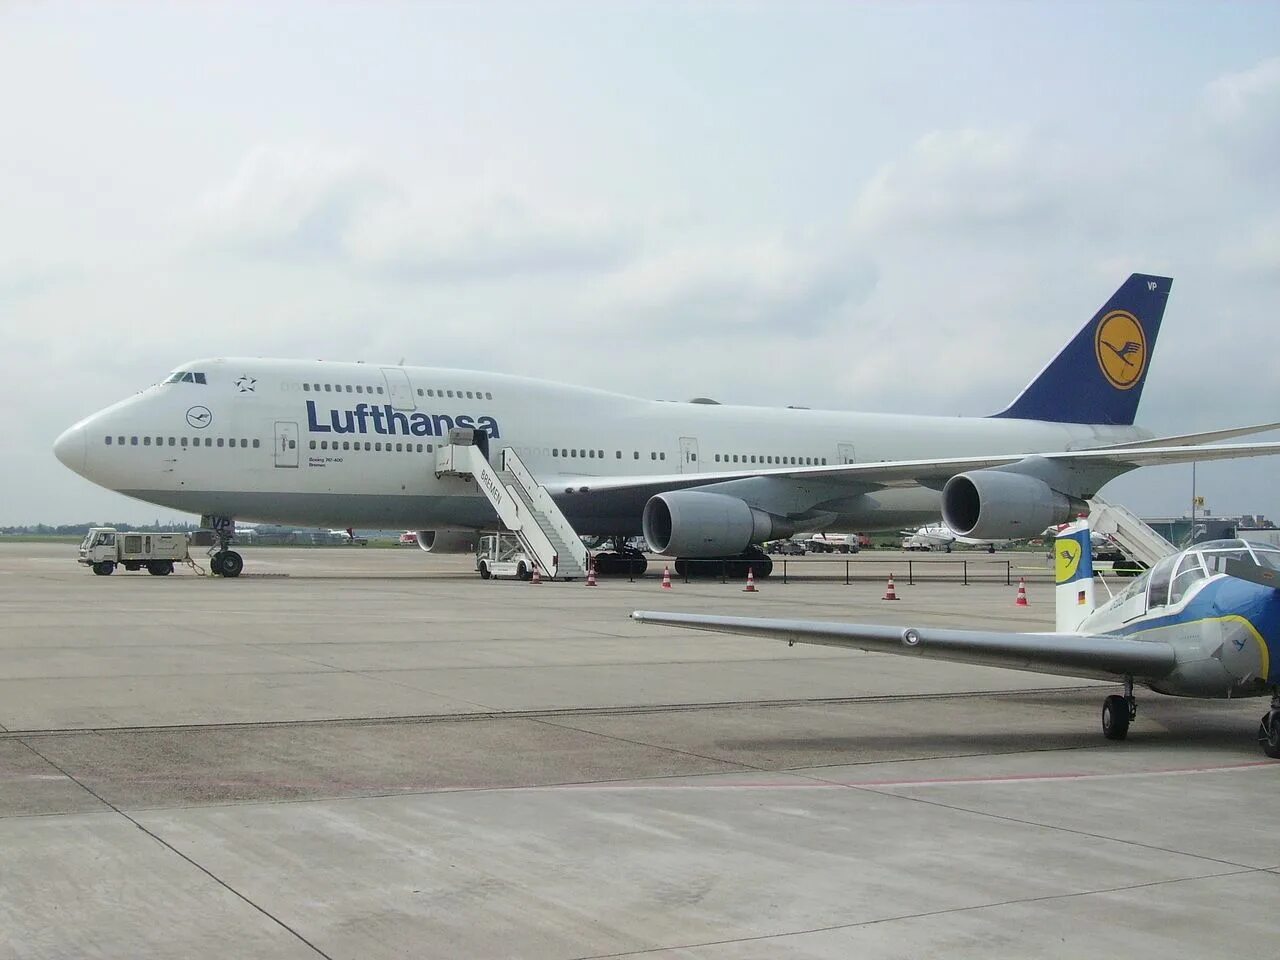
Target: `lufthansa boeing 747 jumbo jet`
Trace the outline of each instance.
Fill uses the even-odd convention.
[[[1102,712],[1103,735],[1110,740],[1124,739],[1137,712],[1134,684],[1171,696],[1220,699],[1272,695],[1271,709],[1262,717],[1256,736],[1267,756],[1280,760],[1280,573],[1280,548],[1238,540],[1207,541],[1165,558],[1102,606],[1095,606],[1090,534],[1087,519],[1062,528],[1055,539],[1056,632],[1023,633],[635,611],[632,619],[643,623],[831,646],[1066,676],[1124,682],[1125,693],[1105,697]]]
[[[446,466],[446,455],[460,435],[495,461],[507,447],[575,533],[612,538],[621,551],[627,538],[643,534],[651,550],[679,559],[725,557],[763,577],[771,565],[757,544],[803,529],[897,529],[942,517],[954,532],[979,539],[1023,538],[1075,517],[1104,483],[1139,466],[1277,454],[1278,443],[1224,445],[1217,442],[1280,426],[1268,424],[1158,439],[1133,424],[1172,282],[1169,278],[1134,274],[1006,409],[984,418],[876,414],[653,401],[521,377],[453,369],[320,361],[223,358],[185,363],[161,382],[78,422],[58,438],[53,449],[63,464],[97,484],[141,500],[200,515],[220,540],[210,568],[226,577],[239,575],[244,561],[229,547],[233,518],[341,528],[357,526],[417,530],[423,550],[464,551],[477,530],[497,528],[496,488]]]

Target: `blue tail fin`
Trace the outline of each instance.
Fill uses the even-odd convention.
[[[1126,425],[1133,424],[1172,282],[1169,278],[1134,273],[1066,346],[1005,410],[993,416],[998,417],[1062,422]]]

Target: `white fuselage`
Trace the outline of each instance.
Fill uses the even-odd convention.
[[[643,400],[597,390],[507,375],[460,370],[299,360],[217,359],[187,364],[171,378],[84,419],[60,437],[55,448],[60,460],[97,484],[137,498],[192,513],[321,526],[425,529],[493,526],[496,516],[470,480],[435,474],[435,451],[452,425],[482,428],[490,435],[490,453],[513,446],[537,478],[555,493],[559,481],[765,471],[797,466],[1074,450],[1148,437],[1138,428],[1015,420],[871,414]],[[834,486],[828,502],[812,516],[845,529],[893,528],[938,517],[939,493],[919,487],[852,496]],[[641,527],[639,510],[596,509],[583,497],[581,509],[567,502],[564,510],[580,533],[633,534]]]

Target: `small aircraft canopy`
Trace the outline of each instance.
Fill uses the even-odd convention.
[[[1151,570],[1129,584],[1119,596],[1126,600],[1138,594],[1147,594],[1147,609],[1177,604],[1200,583],[1212,576],[1225,573],[1226,560],[1240,560],[1280,571],[1280,548],[1238,539],[1206,541],[1180,553],[1163,558]]]
[[[1240,560],[1253,563],[1273,569],[1280,570],[1280,549],[1269,545],[1249,542],[1242,539],[1208,541],[1198,544],[1187,552],[1199,554],[1210,574],[1225,572],[1225,563],[1227,559]]]

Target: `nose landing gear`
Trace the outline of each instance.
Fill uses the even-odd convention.
[[[244,569],[244,561],[240,554],[229,549],[235,530],[233,517],[202,516],[202,526],[211,530],[217,544],[210,550],[210,571],[213,575],[228,578],[238,577]]]

